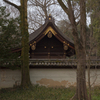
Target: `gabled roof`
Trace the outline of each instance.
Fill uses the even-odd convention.
[[[29,35],[29,41],[31,45],[32,41],[36,41],[34,40],[41,34],[45,34],[45,31],[49,31],[49,29],[54,30],[52,31],[56,33],[54,34],[55,36],[55,37],[62,38],[62,42],[68,43],[67,44],[72,46],[73,48],[74,46],[74,42],[64,34],[63,34],[55,24],[54,18],[52,16],[48,16],[46,19],[44,24],[38,29],[34,32]],[[56,34],[57,32],[57,35],[55,35]]]

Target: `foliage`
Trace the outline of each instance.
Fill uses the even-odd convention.
[[[69,21],[67,19],[65,20],[60,20],[57,24],[58,28],[65,34],[72,39],[72,35],[71,32],[72,28]]]
[[[15,19],[9,17],[10,15],[10,14],[6,12],[6,7],[2,6],[0,8],[0,64],[4,64],[4,62],[12,59],[17,59],[19,55],[19,53],[13,53],[12,50],[14,48],[18,46],[19,46],[19,44],[21,40],[21,38],[19,26],[19,18],[15,18]]]
[[[98,0],[88,0],[87,6],[87,10],[89,14],[90,13],[91,20],[91,24],[90,27],[92,27],[93,32],[93,36],[97,41],[98,47],[97,45],[98,56],[100,56],[100,23],[99,25],[100,21],[100,1]]]

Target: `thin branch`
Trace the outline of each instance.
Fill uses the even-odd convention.
[[[50,3],[52,4],[48,4],[47,7],[52,6],[50,5],[55,5],[55,3]]]
[[[47,15],[43,15],[42,11],[41,11],[38,9],[37,9],[40,15],[44,18],[44,16],[47,17],[45,16]],[[43,9],[42,9],[44,13],[45,13]]]
[[[79,25],[80,21],[80,19],[77,23],[76,21],[76,25]]]
[[[30,29],[34,31],[36,30],[36,29],[32,27],[33,28],[29,27],[27,28]]]
[[[32,24],[32,21],[35,23],[39,24],[41,26],[43,25],[38,22],[40,21],[32,20],[32,19],[28,17],[31,21]]]
[[[52,3],[52,0],[48,0],[46,3],[47,8],[48,7],[52,5],[57,4],[57,2],[53,1]]]
[[[60,5],[67,14],[68,14],[68,9],[62,1],[63,0],[57,0]]]
[[[13,6],[19,10],[20,12],[20,6],[18,6],[15,4],[7,0],[2,0],[8,4],[12,5]]]
[[[77,19],[80,17],[80,13],[77,17],[74,18]]]

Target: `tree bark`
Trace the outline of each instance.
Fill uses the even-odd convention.
[[[76,47],[75,45],[75,51],[77,51],[76,55],[77,57],[77,84],[76,95],[77,95],[76,98],[77,96],[76,100],[88,100],[87,92],[86,85],[85,69],[86,67],[86,59],[85,48],[81,45],[79,43],[75,43]]]
[[[21,83],[22,87],[29,87],[31,85],[29,73],[29,35],[28,30],[27,15],[27,0],[20,0],[21,5],[20,12],[21,23],[21,27],[22,41],[22,46],[21,57],[22,61],[21,72],[22,76]]]
[[[75,49],[77,61],[77,78],[76,76],[77,84],[76,92],[75,96],[70,100],[88,100],[88,98],[86,86],[86,78],[85,74],[86,62],[86,58],[85,45],[86,43],[85,44],[86,36],[86,12],[85,8],[86,10],[85,3],[87,1],[83,0],[79,0],[80,8],[80,33],[81,31],[80,37],[78,36],[77,25],[76,21],[75,20],[74,12],[72,7],[71,2],[70,0],[67,1],[68,7],[68,8],[66,7],[62,1],[63,0],[58,0],[59,3],[65,12],[67,14],[72,26],[72,31],[74,32],[72,32],[74,40]]]
[[[81,100],[88,100],[88,98],[86,86],[86,79],[85,74],[86,76],[85,72],[86,66],[86,47],[85,49],[86,43],[86,3],[85,5],[86,1],[85,0],[81,0],[79,1],[80,3],[80,24],[81,38],[81,42],[80,40],[78,44],[76,43],[75,42],[76,51],[78,51],[76,54],[78,63],[77,68],[77,96],[78,98],[76,99]]]

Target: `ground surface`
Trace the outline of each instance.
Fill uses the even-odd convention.
[[[75,91],[75,88],[71,87],[72,88],[62,88],[64,87],[60,88],[48,88],[41,86],[42,87],[37,86],[33,86],[33,87],[27,89],[15,88],[4,89],[0,89],[0,100],[70,100],[70,98],[74,95]],[[93,88],[92,91],[92,100],[100,100],[100,89],[98,86],[97,88]]]

